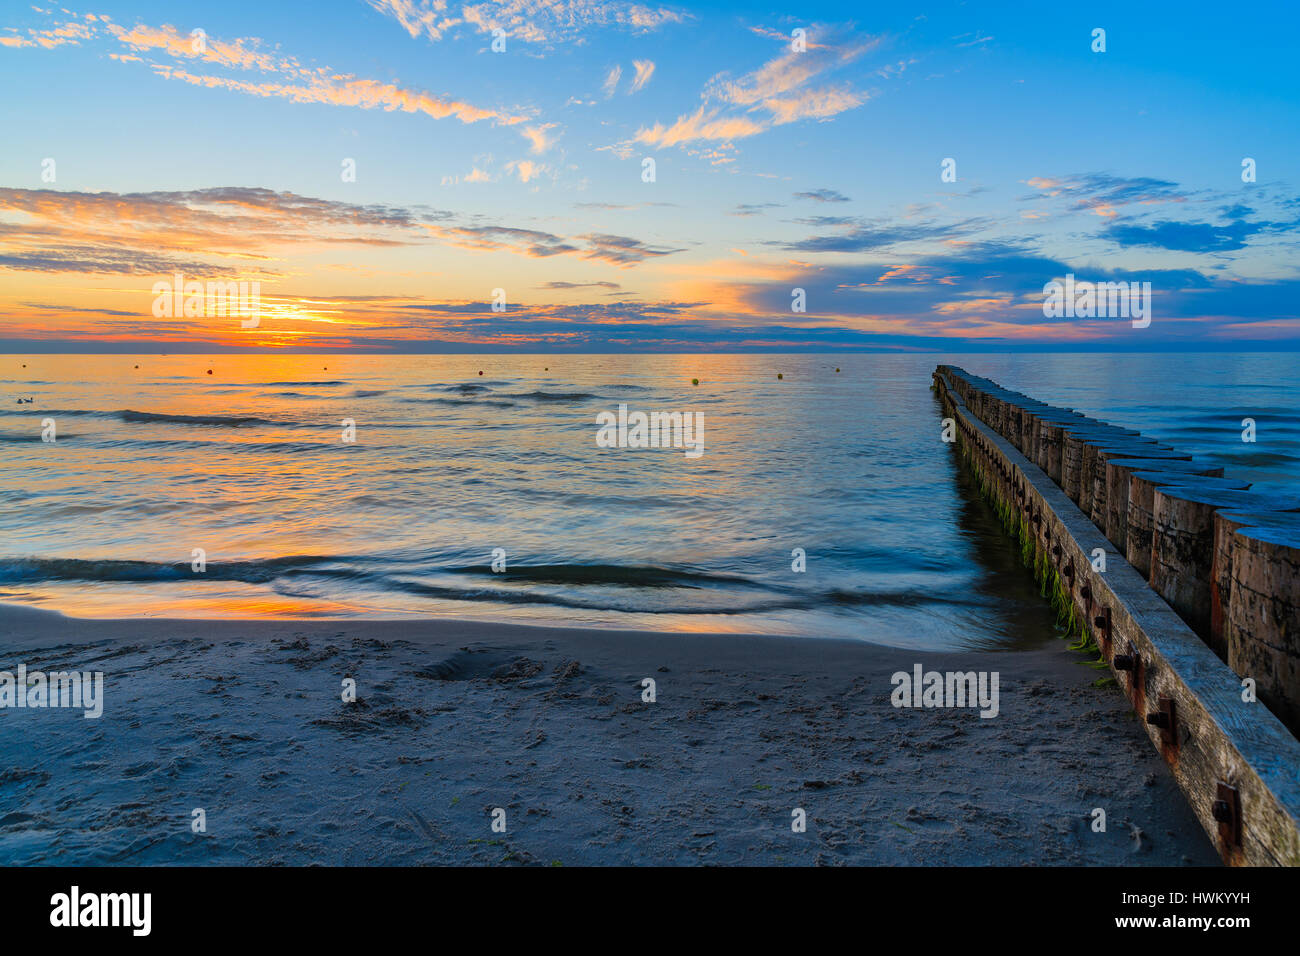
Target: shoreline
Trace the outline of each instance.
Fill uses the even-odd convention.
[[[451,621],[82,619],[0,605],[0,668],[104,670],[104,715],[96,721],[62,709],[0,712],[20,733],[5,734],[0,790],[12,810],[0,819],[0,860],[6,864],[529,864],[1217,865],[1218,857],[1121,699],[1059,641],[1034,650],[923,653],[844,639],[642,632]],[[929,670],[997,670],[1002,678],[999,715],[982,720],[977,709],[894,708],[890,675],[919,663]],[[341,702],[343,678],[357,680],[357,702]],[[1106,809],[1107,832],[1092,832],[1090,812]],[[506,833],[493,833],[491,812],[506,810]],[[806,810],[807,832],[793,833],[790,815]],[[646,677],[656,680],[656,702],[641,700]],[[191,832],[192,813],[205,812],[206,833]]]

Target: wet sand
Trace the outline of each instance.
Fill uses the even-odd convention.
[[[189,864],[512,864],[1217,865],[1218,857],[1115,687],[1092,687],[1099,674],[1061,642],[1042,650],[935,654],[836,640],[582,630],[464,622],[87,620],[8,606],[0,609],[0,669],[104,671],[104,715],[92,721],[76,710],[0,710],[0,864],[134,865]],[[923,669],[1000,672],[1000,714],[983,720],[976,709],[895,709],[891,673]],[[806,810],[807,832],[791,832],[792,810]],[[1093,832],[1091,810],[1106,810],[1107,832]],[[341,700],[345,677],[357,681],[356,703]],[[644,677],[656,681],[657,702],[642,702]],[[206,811],[206,833],[191,832],[195,808]],[[493,809],[505,810],[505,833],[492,831]]]

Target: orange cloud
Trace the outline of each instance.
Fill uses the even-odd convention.
[[[848,84],[816,88],[809,85],[817,78],[854,61],[880,43],[880,37],[851,37],[841,40],[838,30],[816,25],[807,32],[823,42],[809,42],[803,51],[790,50],[735,81],[726,74],[718,74],[707,84],[703,94],[705,102],[692,114],[683,114],[670,124],[659,123],[637,131],[632,141],[660,148],[708,141],[722,145],[703,149],[711,163],[731,162],[728,151],[733,140],[752,136],[772,127],[807,119],[825,120],[863,104],[870,97],[868,93],[852,89]],[[740,113],[727,112],[727,107],[740,108]]]
[[[495,110],[479,108],[465,102],[441,100],[429,94],[401,88],[393,84],[353,78],[317,78],[309,85],[262,82],[257,83],[207,75],[196,75],[184,70],[163,65],[153,65],[154,71],[162,76],[209,88],[222,88],[257,96],[285,98],[294,102],[350,106],[366,109],[401,110],[407,112],[422,112],[436,119],[453,116],[466,124],[489,119],[506,126],[526,121],[524,116],[503,114]]]
[[[208,88],[224,89],[255,96],[280,98],[299,103],[313,103],[424,114],[437,119],[453,117],[466,124],[488,120],[508,127],[525,122],[529,117],[521,112],[504,111],[375,80],[335,72],[324,67],[307,68],[295,58],[265,51],[261,40],[254,38],[223,39],[209,37],[199,29],[186,36],[170,25],[155,27],[139,24],[129,29],[99,17],[102,26],[74,21],[46,31],[29,30],[30,37],[0,37],[0,45],[15,47],[37,45],[51,47],[100,37],[104,30],[133,54],[111,54],[111,58],[120,62],[141,61],[135,54],[158,52],[177,59],[187,59],[218,67],[276,74],[285,80],[254,82],[194,73],[175,66],[153,63],[149,64],[158,76]],[[547,126],[538,126],[525,134],[538,152],[545,146]]]
[[[634,140],[658,148],[680,145],[699,140],[732,140],[754,135],[763,131],[765,127],[745,117],[718,117],[719,110],[715,108],[706,112],[707,107],[701,106],[693,115],[679,117],[672,125],[655,124],[652,128],[639,130]]]

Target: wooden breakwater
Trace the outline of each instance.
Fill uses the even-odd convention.
[[[934,385],[963,454],[1009,529],[1019,534],[1025,554],[1070,627],[1078,626],[1095,643],[1226,863],[1237,865],[1300,865],[1300,742],[1286,724],[1300,700],[1300,577],[1297,564],[1300,503],[1263,496],[1161,443],[1073,411],[1050,406],[951,366],[940,365],[934,374]],[[1260,697],[1255,700],[1245,677],[1252,679]]]

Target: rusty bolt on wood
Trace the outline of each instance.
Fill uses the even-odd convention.
[[[1169,746],[1177,746],[1177,740],[1175,730],[1175,704],[1172,698],[1162,694],[1157,701],[1158,710],[1146,714],[1146,722],[1150,725],[1160,729],[1162,744]]]

